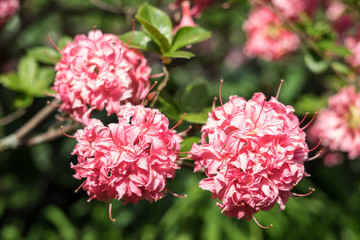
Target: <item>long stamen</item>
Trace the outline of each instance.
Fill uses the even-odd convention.
[[[53,107],[56,108],[61,106],[61,104],[56,105],[51,103],[52,102],[48,101],[47,102],[48,105]]]
[[[223,112],[225,116],[228,114],[226,114],[224,106],[222,100],[221,94],[221,90],[223,82],[223,79],[220,80],[219,95],[220,101],[223,111]]]
[[[163,72],[161,73],[155,74],[150,76],[149,78],[154,79],[152,78],[157,78],[162,77],[166,74]]]
[[[70,138],[74,138],[75,140],[76,137],[66,134],[63,129],[63,124],[61,127],[61,130],[63,134],[64,135]]]
[[[47,38],[51,45],[60,53],[61,53],[61,49],[57,46],[51,38],[49,34],[47,37]]]
[[[142,107],[144,104],[144,100],[145,102],[146,97],[158,82],[156,80],[153,85],[152,85],[143,99],[141,103]]]
[[[275,99],[278,99],[278,97],[280,93],[281,88],[284,81],[283,78],[280,82],[277,93]]]
[[[76,194],[80,189],[87,181],[87,178],[75,191]]]
[[[323,150],[321,149],[317,154],[312,157],[307,159],[307,161],[310,161],[315,159],[319,157],[323,154]]]
[[[58,63],[60,61],[52,57],[44,50],[45,51],[43,51],[46,56],[51,60]]]
[[[317,112],[315,112],[313,117],[305,126],[301,128],[301,130],[305,130],[314,120],[317,114]]]
[[[132,19],[132,29],[130,37],[127,42],[126,45],[128,48],[129,46],[129,45],[133,37],[133,36],[135,29],[135,21],[136,20]]]
[[[184,113],[182,119],[174,126],[169,130],[171,130],[175,129],[178,125],[179,126],[184,119],[186,115],[186,113]]]
[[[182,197],[187,197],[187,195],[186,194],[182,195],[177,194],[173,192],[166,188],[165,187],[165,192],[168,192],[177,197],[184,198]]]
[[[270,225],[266,227],[260,224],[256,219],[254,215],[252,217],[256,224],[260,227],[264,229],[267,229],[273,227],[273,224],[270,224]]]
[[[313,148],[311,149],[306,151],[306,152],[310,152],[313,151],[321,145],[322,141],[323,140],[319,140],[318,144]]]
[[[293,196],[298,197],[303,197],[308,196],[314,192],[316,190],[313,188],[311,188],[309,193],[303,194],[299,194],[293,193],[292,192]]]
[[[113,219],[111,213],[112,206],[112,202],[110,199],[109,208],[109,217],[111,221],[116,221],[116,219]]]
[[[183,136],[185,136],[187,132],[188,132],[192,129],[192,125],[189,125],[189,126],[185,131],[178,133],[178,135]]]
[[[292,131],[301,125],[306,118],[308,116],[309,112],[306,112],[304,117],[303,118],[299,123],[297,126],[290,130],[290,133]]]
[[[216,103],[217,99],[217,97],[214,97],[214,99],[212,105],[212,110],[215,110]]]
[[[255,124],[255,128],[258,121],[260,118],[261,114],[263,110],[266,99],[266,97],[264,97],[264,99],[260,112],[258,117],[257,120],[256,119],[254,126]]]

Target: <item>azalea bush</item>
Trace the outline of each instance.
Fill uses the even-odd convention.
[[[55,1],[31,0],[5,0],[0,2],[0,194],[0,239],[288,239],[360,239],[359,225],[360,169],[359,159],[360,110],[358,76],[360,64],[359,2],[350,0],[302,1],[268,0],[244,0],[222,1],[212,0],[140,1],[95,0]]]

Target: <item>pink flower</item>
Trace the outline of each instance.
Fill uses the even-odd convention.
[[[199,18],[201,15],[202,11],[208,7],[213,0],[191,0],[192,4],[193,2],[193,7],[191,9],[191,15],[197,17],[195,18]],[[181,4],[181,3],[186,1],[187,3],[187,0],[176,0],[175,4],[173,5],[178,6]]]
[[[82,35],[77,35],[72,43],[68,43],[63,50],[61,60],[55,67],[57,73],[53,88],[56,92],[55,97],[62,101],[60,110],[68,113],[76,120],[82,122],[83,115],[88,111],[89,107],[101,110],[105,108],[108,114],[116,113],[120,110],[121,103],[128,101],[134,104],[139,103],[145,96],[149,87],[149,76],[151,71],[144,56],[138,50],[130,49],[117,39],[116,35],[109,34],[104,34],[99,30],[89,32],[88,36]]]
[[[269,101],[265,101],[265,96],[261,93],[256,93],[248,102],[241,97],[231,96],[227,103],[211,112],[207,121],[202,130],[201,145],[194,144],[189,154],[195,162],[195,172],[203,168],[207,177],[198,184],[202,189],[210,191],[214,197],[221,201],[216,204],[221,208],[223,213],[231,217],[243,218],[249,221],[258,210],[270,210],[276,203],[280,204],[280,209],[283,210],[288,199],[292,194],[291,190],[301,179],[307,175],[304,169],[304,163],[307,159],[308,149],[305,139],[305,133],[299,127],[299,122],[291,106],[285,106],[274,98]]]
[[[349,14],[345,14],[346,10],[346,6],[342,2],[337,0],[333,0],[332,2],[331,0],[326,10],[326,17],[333,23],[333,27],[334,29],[340,36],[350,28],[354,25],[354,21],[350,15]]]
[[[181,3],[182,11],[182,17],[179,24],[178,25],[174,27],[173,32],[174,35],[180,28],[190,26],[188,27],[193,27],[197,26],[195,22],[193,20],[190,11],[190,2],[188,1],[184,1]]]
[[[329,147],[329,150],[347,152],[350,159],[356,158],[360,156],[360,94],[355,91],[354,87],[350,86],[347,86],[333,96],[328,99],[328,108],[321,110],[318,115],[315,122],[309,130],[309,136],[316,140],[321,139],[323,145]]]
[[[311,16],[314,12],[317,6],[317,0],[250,0],[251,3],[257,6],[265,6],[271,4],[282,16],[293,20],[298,19],[300,14],[302,13],[306,13]]]
[[[0,26],[1,26],[13,16],[17,11],[19,7],[19,0],[1,0],[0,3]]]
[[[91,119],[88,124],[83,130],[79,130],[74,134],[77,141],[73,154],[77,155],[78,163],[71,166],[76,172],[74,177],[78,179],[86,178],[82,186],[87,192],[90,197],[89,201],[93,199],[97,199],[103,201],[114,199],[121,200],[125,204],[128,202],[135,204],[141,199],[145,199],[149,201],[158,200],[165,196],[167,178],[175,178],[175,169],[180,168],[176,163],[180,146],[182,139],[174,130],[168,129],[169,123],[168,119],[156,109],[152,109],[141,106],[133,106],[129,103],[119,108],[119,122],[104,126],[99,120]]]
[[[358,30],[357,36],[345,38],[344,43],[344,44],[351,53],[351,55],[346,57],[345,58],[346,61],[353,67],[360,70],[360,30]]]
[[[285,56],[291,52],[296,50],[300,43],[299,37],[295,34],[285,29],[283,22],[272,12],[265,8],[259,8],[251,11],[248,20],[245,21],[243,28],[247,35],[247,41],[244,48],[244,53],[251,57],[260,57],[268,61],[277,60]]]

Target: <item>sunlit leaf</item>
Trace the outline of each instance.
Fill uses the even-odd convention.
[[[172,40],[172,23],[169,17],[166,13],[161,10],[154,7],[146,3],[141,5],[135,18],[140,22],[147,33],[148,33],[164,52],[168,51],[170,47]]]
[[[181,28],[177,31],[172,44],[170,51],[172,52],[181,48],[185,46],[203,41],[211,36],[210,32],[199,27],[185,27]]]

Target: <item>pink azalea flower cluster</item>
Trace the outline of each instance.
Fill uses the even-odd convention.
[[[104,201],[113,199],[122,200],[124,204],[128,202],[135,204],[141,199],[145,199],[150,202],[160,199],[165,195],[167,178],[174,178],[175,174],[175,169],[179,168],[176,162],[182,138],[173,130],[169,129],[169,122],[167,118],[157,110],[143,107],[142,105],[136,106],[127,103],[119,108],[119,115],[118,123],[114,123],[104,126],[100,120],[95,119],[91,119],[83,130],[79,130],[74,134],[77,141],[73,154],[77,156],[79,162],[71,167],[76,171],[74,177],[78,179],[86,178],[82,186],[87,192],[90,197],[89,201],[93,199]]]
[[[323,145],[328,147],[332,151],[338,151],[347,152],[350,159],[356,158],[360,156],[360,93],[356,92],[355,88],[351,86],[347,86],[333,96],[328,99],[328,108],[321,110],[318,115],[313,125],[309,130],[309,136],[316,140],[321,139]]]
[[[294,114],[294,109],[290,106],[285,106],[274,98],[269,101],[265,101],[265,96],[261,93],[256,93],[249,101],[237,96],[231,96],[228,102],[212,111],[206,123],[202,129],[201,145],[194,144],[189,154],[195,162],[195,171],[204,170],[207,177],[199,183],[200,188],[211,192],[214,198],[218,198],[221,202],[217,203],[223,213],[231,217],[242,218],[249,220],[260,210],[270,210],[276,203],[280,204],[280,209],[283,210],[288,199],[292,194],[291,190],[301,179],[307,175],[304,169],[304,163],[307,159],[308,149],[305,139],[305,132],[300,128],[298,119]]]
[[[282,20],[267,8],[261,7],[262,8],[257,8],[251,11],[248,19],[244,23],[243,28],[248,38],[245,44],[244,52],[247,56],[254,57],[260,57],[268,61],[276,60],[280,59],[298,48],[300,43],[299,37],[286,29]]]
[[[109,34],[104,34],[99,30],[89,32],[88,36],[82,35],[77,35],[72,43],[68,43],[62,51],[62,56],[61,60],[55,67],[57,72],[55,81],[52,89],[56,91],[55,97],[62,101],[60,110],[68,113],[76,120],[80,122],[84,122],[83,117],[90,107],[101,111],[105,108],[108,114],[116,113],[120,110],[121,103],[128,101],[135,104],[139,103],[145,96],[149,87],[149,78],[151,70],[141,52],[127,47],[115,35]]]
[[[17,11],[19,7],[19,0],[1,0],[0,3],[0,26],[1,26],[13,16]]]

